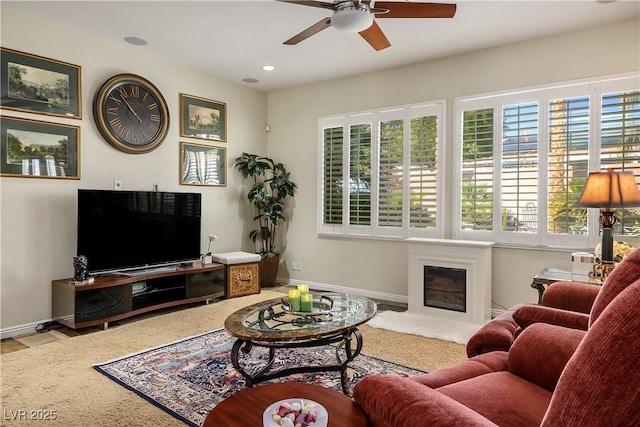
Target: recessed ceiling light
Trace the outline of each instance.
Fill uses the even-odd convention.
[[[139,46],[146,45],[147,43],[147,41],[141,38],[133,36],[129,36],[124,38],[124,41],[130,44]]]
[[[246,83],[258,83],[258,80],[254,78],[243,78],[242,81]]]
[[[271,71],[275,70],[275,66],[271,65],[266,65],[262,66],[262,68],[264,71]]]

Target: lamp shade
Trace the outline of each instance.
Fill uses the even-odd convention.
[[[594,172],[589,174],[585,187],[581,196],[576,205],[582,207],[605,208],[619,208],[640,206],[640,194],[632,172],[614,172],[613,169],[608,169],[607,172]]]

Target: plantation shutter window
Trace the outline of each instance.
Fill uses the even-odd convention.
[[[462,152],[461,201],[461,225],[463,229],[478,230],[493,230],[493,181],[494,163],[493,148],[494,143],[493,136],[494,121],[492,108],[476,110],[463,112]]]
[[[436,116],[425,116],[423,117],[414,117],[410,119],[411,132],[410,137],[410,145],[411,149],[410,158],[409,181],[410,190],[409,195],[409,209],[410,213],[409,226],[413,228],[436,228],[436,220],[438,185],[438,164],[437,160],[438,144],[438,125]]]
[[[487,95],[458,98],[453,108],[459,119],[454,126],[456,134],[455,157],[455,188],[453,237],[476,240],[489,240],[508,245],[593,249],[599,241],[600,229],[596,211],[574,206],[582,193],[589,172],[609,169],[633,171],[637,182],[640,182],[640,95],[638,75],[605,78]],[[620,222],[614,226],[614,234],[639,236],[640,232],[640,207],[617,211]],[[500,147],[495,147],[494,142],[500,140]]]
[[[440,145],[443,137],[442,118],[444,111],[444,100],[435,103],[394,107],[381,111],[369,111],[319,119],[319,140],[322,152],[322,184],[319,189],[322,199],[322,210],[318,220],[318,232],[332,235],[392,239],[412,237],[442,237],[442,230],[437,221],[438,214],[442,209],[442,182],[440,162]]]
[[[527,232],[532,230],[528,229],[522,220],[526,210],[531,208],[531,204],[537,203],[538,185],[538,126],[539,120],[537,103],[525,103],[527,104],[510,105],[503,107],[503,119],[501,183],[501,230]]]
[[[547,231],[551,234],[573,234],[582,235],[587,234],[587,209],[575,206],[584,188],[588,174],[589,153],[590,99],[587,95],[581,97],[554,99],[549,102],[549,129],[548,133],[549,149],[547,190],[548,194],[548,212]]]
[[[601,104],[601,130],[600,134],[601,146],[601,169],[613,168],[618,171],[633,171],[637,183],[640,178],[640,90],[603,94]],[[614,225],[614,233],[622,235],[637,235],[640,231],[640,208],[629,208],[616,211],[620,222]]]
[[[378,225],[388,227],[402,227],[403,199],[403,146],[404,120],[393,120],[383,121],[379,123],[380,134],[379,165],[379,192]]]
[[[343,178],[343,137],[344,129],[341,127],[330,127],[323,130],[324,147],[323,154],[323,202],[323,220],[325,224],[342,224],[343,207],[343,186],[341,185]]]
[[[349,149],[350,153],[349,164],[349,181],[348,185],[349,199],[349,223],[352,225],[371,225],[371,155],[372,151],[371,136],[371,124],[359,124],[350,126],[350,132]]]

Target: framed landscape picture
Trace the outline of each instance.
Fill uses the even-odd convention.
[[[61,124],[57,124],[33,120],[2,116],[0,120],[0,172],[2,176],[64,179],[80,179],[80,127]]]
[[[212,186],[226,186],[226,149],[224,148],[200,144],[195,144],[184,142],[180,142],[180,185],[187,185]]]
[[[180,94],[180,101],[181,119],[180,126],[181,136],[186,137],[226,142],[227,138],[226,129],[226,103],[193,96],[184,94]]]
[[[3,77],[0,86],[0,107],[8,109],[77,119],[81,119],[81,70],[79,66],[6,48],[1,48],[0,73]]]

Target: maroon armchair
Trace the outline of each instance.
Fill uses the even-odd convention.
[[[524,329],[514,342],[509,352],[498,351],[482,354],[448,368],[409,378],[387,375],[373,375],[365,377],[354,386],[353,395],[355,402],[362,407],[373,427],[478,426],[606,426],[640,426],[640,279],[620,291],[602,310],[597,310],[597,301],[592,308],[587,331],[543,323],[535,323]]]
[[[603,284],[602,289],[608,289],[604,294],[599,286],[577,282],[558,282],[551,284],[542,296],[542,305],[526,304],[517,305],[493,319],[477,331],[467,342],[467,356],[471,357],[488,352],[498,350],[508,351],[517,336],[523,329],[534,323],[543,322],[577,329],[586,330],[589,322],[589,314],[594,310],[601,312],[614,297],[630,284],[640,277],[640,248],[629,255],[612,271]]]

